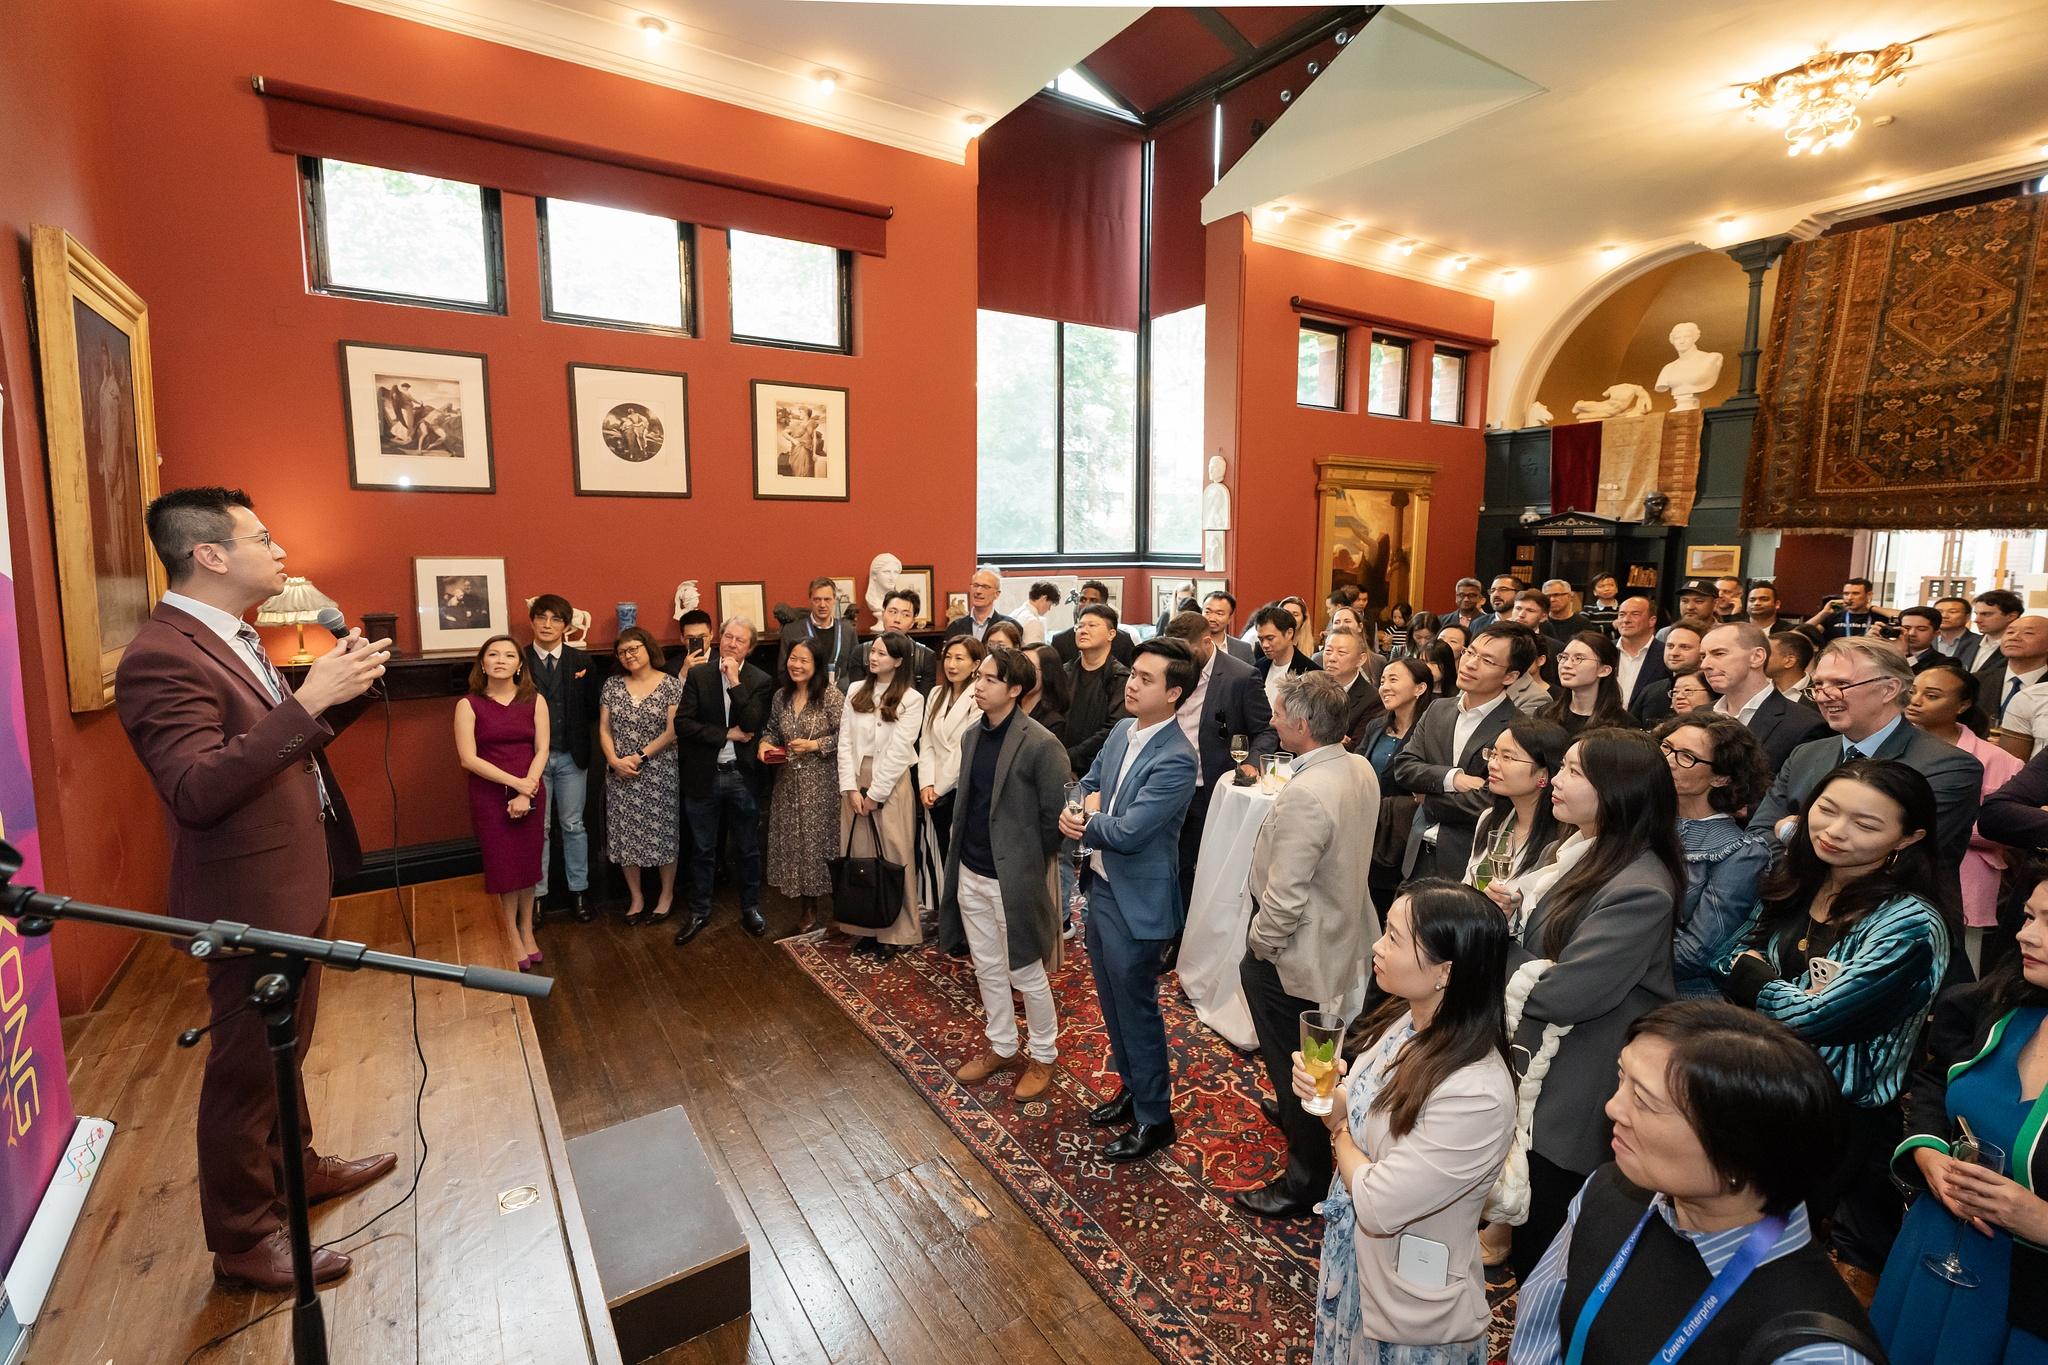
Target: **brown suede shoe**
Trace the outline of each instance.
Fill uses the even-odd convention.
[[[314,1205],[349,1194],[370,1184],[392,1171],[396,1163],[396,1154],[384,1153],[353,1161],[328,1156],[318,1157],[307,1164],[305,1180],[309,1205]]]
[[[214,1273],[217,1284],[225,1288],[250,1288],[266,1291],[288,1291],[295,1287],[288,1233],[280,1228],[246,1251],[233,1254],[215,1254]],[[337,1280],[349,1273],[351,1262],[347,1256],[330,1250],[316,1249],[313,1254],[313,1274],[316,1285]]]
[[[1026,1101],[1040,1097],[1048,1087],[1054,1072],[1054,1065],[1030,1060],[1018,1082],[1014,1097],[1020,1101]]]
[[[965,1084],[976,1084],[986,1080],[998,1072],[1015,1070],[1024,1065],[1025,1059],[1021,1053],[1006,1057],[987,1051],[964,1065],[955,1073],[956,1079]]]

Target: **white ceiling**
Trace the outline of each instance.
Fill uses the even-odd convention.
[[[1523,267],[1690,234],[1715,243],[1785,230],[1785,216],[1819,201],[1878,197],[1954,168],[2011,164],[2015,176],[2048,157],[2048,3],[2025,0],[1801,0],[1800,4],[1718,3],[1714,0],[1559,0],[1555,3],[1436,5],[1374,19],[1203,201],[1205,221],[1284,200],[1296,235],[1353,222],[1360,247],[1416,239],[1434,270],[1455,253],[1497,266]],[[1799,63],[1820,47],[1861,48],[1912,39],[1918,52],[1906,83],[1877,91],[1862,108],[1866,126],[1848,146],[1814,157],[1787,157],[1779,131],[1744,119],[1734,92],[1742,83]]]
[[[1140,16],[1145,6],[1005,6],[905,3],[816,3],[810,0],[346,0],[342,2],[958,162],[974,132],[962,120],[975,113],[991,124]],[[638,22],[651,15],[668,25],[659,41],[649,41]],[[832,94],[822,91],[813,77],[822,68],[841,77]]]

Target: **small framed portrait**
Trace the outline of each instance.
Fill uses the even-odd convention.
[[[934,623],[936,606],[934,599],[934,571],[932,566],[906,566],[897,575],[897,588],[917,593],[920,605],[914,625],[914,629],[930,629]]]
[[[581,496],[663,497],[688,498],[691,493],[687,421],[687,376],[681,373],[572,364],[568,366],[575,470],[575,492]]]
[[[945,624],[949,625],[968,614],[968,595],[963,592],[947,593],[945,612]]]
[[[1686,548],[1686,576],[1691,577],[1734,577],[1740,575],[1741,546],[1723,546],[1693,545]]]
[[[753,420],[754,496],[758,499],[848,501],[848,390],[839,387],[809,386],[756,380],[751,383]]]
[[[767,632],[764,582],[758,581],[746,582],[721,582],[717,584],[718,626],[721,633],[726,622],[742,616],[755,627],[757,635]]]
[[[339,342],[350,454],[350,486],[355,489],[460,492],[495,492],[489,428],[486,356],[476,353],[384,347],[362,342]]]
[[[509,630],[505,560],[501,557],[418,557],[413,560],[421,652],[426,654],[472,652],[492,636]]]
[[[846,577],[834,576],[832,580],[837,600],[836,609],[838,616],[853,619],[857,618],[856,578],[850,576]]]

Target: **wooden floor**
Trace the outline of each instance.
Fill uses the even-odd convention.
[[[793,927],[794,908],[769,896],[769,936],[757,941],[740,930],[732,903],[722,896],[713,925],[684,949],[673,946],[671,929],[552,920],[540,936],[559,987],[533,1010],[564,1131],[570,1136],[674,1104],[685,1106],[752,1244],[753,1316],[658,1357],[669,1365],[1004,1361],[1110,1365],[1151,1363],[1153,1356],[899,1074],[773,941]]]
[[[555,1177],[565,1166],[531,1018],[521,1001],[425,982],[419,986],[419,1030],[432,1071],[423,1111],[428,1151],[417,1199],[342,1247],[355,1258],[351,1275],[321,1294],[334,1362],[425,1363],[617,1361],[571,1189]],[[101,1010],[65,1023],[73,1099],[79,1113],[111,1118],[119,1125],[32,1340],[30,1365],[177,1364],[194,1348],[283,1302],[288,1296],[217,1291],[198,1222],[193,1117],[206,1047],[178,1050],[174,1035],[208,1017],[201,968],[161,939],[142,943]],[[328,974],[306,1077],[319,1150],[350,1157],[381,1151],[399,1152],[399,1171],[349,1199],[314,1211],[314,1237],[327,1240],[356,1227],[405,1193],[417,1153],[413,1119],[419,1073],[406,981],[382,973]],[[473,879],[419,888],[415,915],[421,956],[508,966],[509,946],[492,898]],[[396,900],[390,892],[338,903],[335,934],[406,952]],[[288,1310],[199,1356],[204,1362],[280,1362],[291,1356]],[[501,1212],[499,1194],[530,1183],[541,1192],[537,1203]]]

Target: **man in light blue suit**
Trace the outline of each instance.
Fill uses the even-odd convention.
[[[1170,1108],[1171,1073],[1157,989],[1165,953],[1181,931],[1183,913],[1178,884],[1179,831],[1196,786],[1198,757],[1175,718],[1178,706],[1197,684],[1200,669],[1185,642],[1161,637],[1136,648],[1124,694],[1128,716],[1115,726],[1079,786],[1082,813],[1063,812],[1060,830],[1089,854],[1082,884],[1088,895],[1086,942],[1115,1066],[1123,1083],[1116,1097],[1089,1113],[1092,1126],[1130,1126],[1102,1150],[1106,1160],[1132,1162],[1174,1142],[1176,1135]]]

